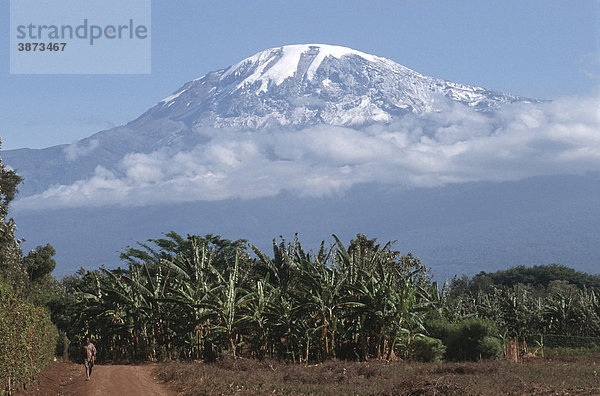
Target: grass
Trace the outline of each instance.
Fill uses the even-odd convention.
[[[226,358],[211,364],[196,362],[174,362],[159,365],[156,372],[158,377],[183,395],[214,395],[218,394],[257,395],[275,394],[296,395],[521,395],[525,394],[546,395],[600,395],[600,352],[593,355],[556,357],[548,359],[530,359],[522,363],[512,363],[505,361],[485,361],[469,363],[428,363],[371,361],[363,363],[333,360],[320,364],[306,366],[272,361],[262,361]]]
[[[578,348],[568,347],[544,348],[544,353],[546,357],[554,358],[562,356],[570,356],[593,355],[600,355],[600,347],[595,346],[593,347],[576,347]]]

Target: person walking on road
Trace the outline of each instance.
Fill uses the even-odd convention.
[[[91,343],[90,338],[86,337],[85,341],[86,343],[84,347],[83,347],[85,355],[84,356],[84,362],[86,373],[86,381],[89,381],[92,373],[92,369],[94,365],[96,356],[96,349],[93,343]]]

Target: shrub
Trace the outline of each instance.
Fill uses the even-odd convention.
[[[52,324],[48,310],[37,306],[25,300],[15,297],[7,283],[0,279],[0,330],[0,381],[0,393],[10,392],[34,379],[37,374],[52,361],[57,338],[57,328]]]
[[[470,318],[454,324],[441,321],[435,321],[430,323],[427,327],[429,334],[433,337],[441,339],[446,348],[445,358],[448,360],[459,361],[475,361],[479,359],[498,359],[502,354],[502,345],[499,339],[496,338],[498,331],[495,325],[491,321],[479,318]]]
[[[418,361],[427,362],[438,362],[442,360],[445,354],[446,350],[446,346],[443,345],[442,340],[435,338],[424,336],[415,339],[412,344],[413,348],[413,358]]]
[[[441,320],[434,320],[425,325],[428,332],[431,337],[440,339],[444,342],[453,336],[454,332],[456,332],[456,325],[452,324],[449,322]]]
[[[503,355],[503,346],[500,338],[487,336],[480,340],[478,344],[477,349],[479,353],[479,358],[484,359],[489,359],[496,360],[500,359]]]

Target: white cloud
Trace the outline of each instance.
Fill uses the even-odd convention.
[[[452,105],[445,110],[424,116],[409,116],[387,125],[376,125],[360,129],[326,126],[314,126],[299,131],[287,130],[237,131],[223,130],[203,131],[211,141],[176,154],[168,154],[166,150],[147,154],[133,153],[126,156],[113,171],[98,167],[92,177],[67,186],[53,186],[43,193],[22,199],[15,203],[16,207],[36,208],[47,207],[118,205],[130,206],[163,203],[236,198],[249,199],[272,196],[286,190],[299,195],[316,197],[343,193],[355,184],[373,182],[410,187],[426,187],[474,181],[507,181],[542,175],[581,174],[600,171],[600,100],[596,98],[571,98],[536,104],[521,104],[506,106],[492,115],[480,113],[461,105]],[[70,154],[73,158],[95,148],[93,141],[86,149],[74,145]]]
[[[82,156],[88,155],[98,147],[99,143],[98,139],[93,139],[85,143],[81,142],[77,142],[69,145],[64,148],[65,155],[68,161],[73,161]]]

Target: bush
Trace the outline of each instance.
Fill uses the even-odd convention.
[[[426,327],[432,337],[441,339],[446,348],[445,358],[448,360],[459,361],[475,361],[479,359],[496,359],[502,356],[502,344],[497,337],[498,331],[495,325],[491,321],[478,318],[470,318],[454,324],[441,321],[433,321]]]
[[[418,361],[425,362],[440,362],[443,358],[447,349],[443,344],[441,339],[424,336],[415,339],[412,344],[413,348],[413,358]]]
[[[503,357],[503,344],[499,338],[487,336],[479,341],[477,348],[479,352],[479,359],[488,359],[497,360]]]
[[[458,323],[457,330],[454,341],[458,350],[454,350],[457,360],[469,360],[474,361],[480,359],[491,359],[502,354],[502,346],[499,340],[494,345],[493,337],[498,335],[498,331],[495,325],[491,321],[478,318],[471,318]],[[494,349],[495,345],[498,348]]]
[[[15,297],[7,283],[0,278],[0,330],[0,381],[0,393],[13,391],[34,379],[37,374],[53,360],[57,336],[57,331],[50,318],[50,314],[47,309],[36,306],[30,302]]]
[[[425,325],[426,329],[431,337],[441,339],[445,345],[447,340],[452,337],[456,330],[456,325],[452,324],[449,322],[441,320],[434,320]]]

